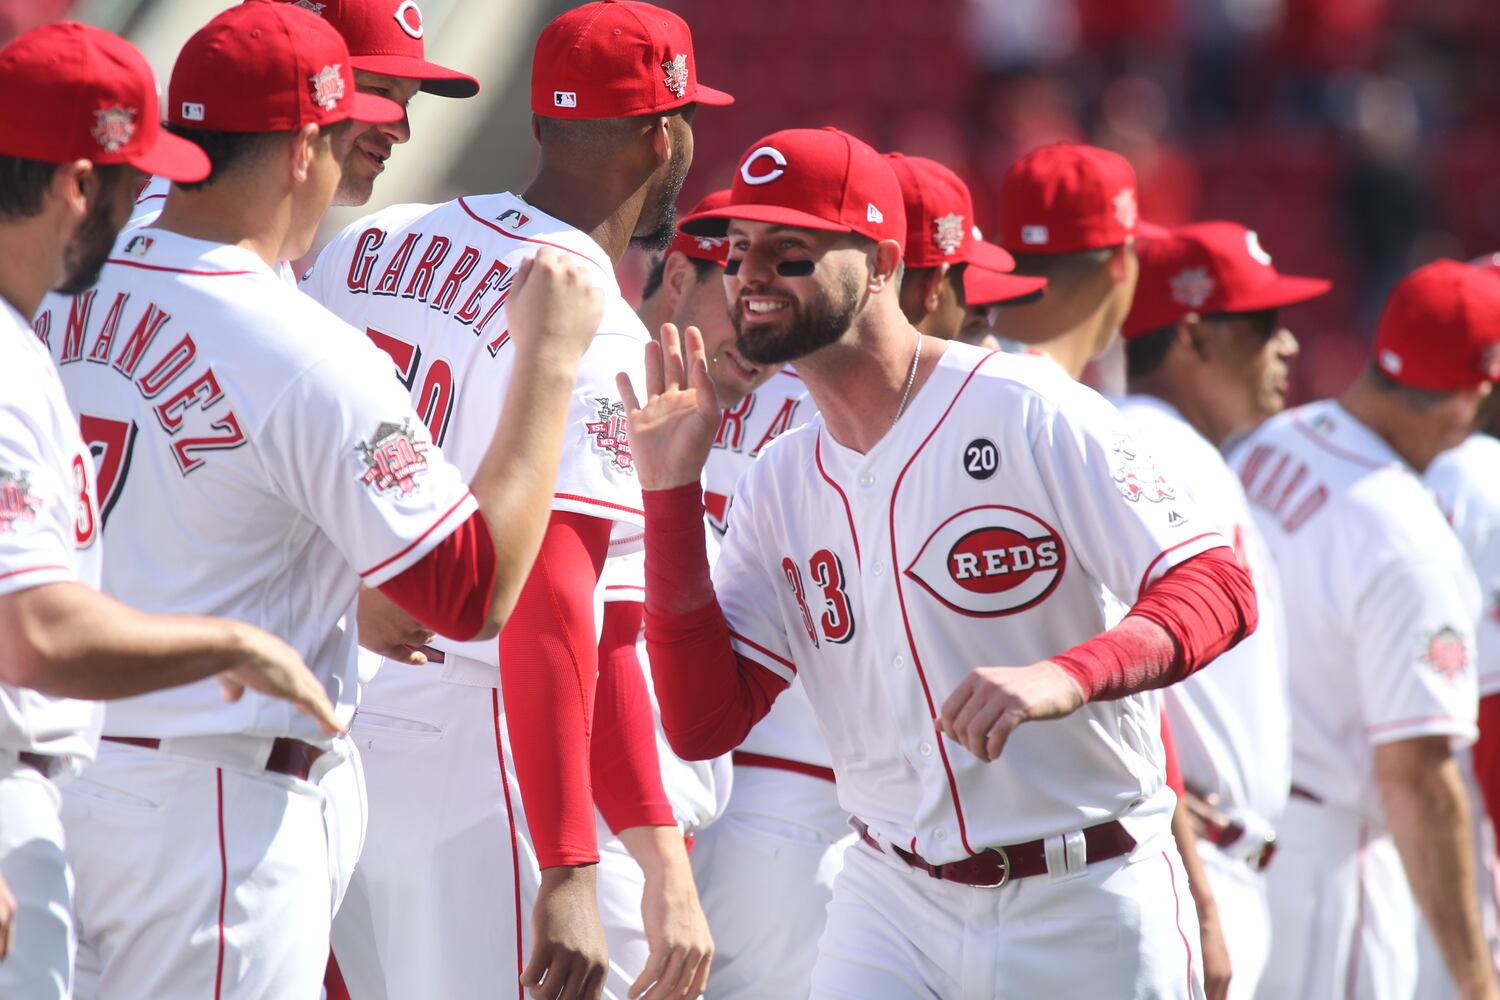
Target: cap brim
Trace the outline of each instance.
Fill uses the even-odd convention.
[[[1162,226],[1142,220],[1138,220],[1134,234],[1137,240],[1152,240],[1165,238],[1171,234],[1171,230],[1167,227]]]
[[[987,269],[971,261],[963,275],[965,299],[970,308],[1010,302],[1031,296],[1038,296],[1045,291],[1048,280],[1044,277],[1018,275]]]
[[[799,228],[836,232],[855,232],[854,227],[829,221],[814,215],[778,205],[758,203],[728,205],[718,209],[692,214],[683,218],[677,227],[684,233],[697,236],[721,237],[726,234],[729,222],[734,219],[783,225]]]
[[[405,117],[405,110],[400,104],[377,95],[355,92],[347,118],[356,121],[374,124],[381,124],[399,121]]]
[[[480,90],[480,83],[473,77],[429,61],[409,56],[395,55],[352,56],[351,65],[357,70],[403,79],[413,79],[421,82],[421,91],[439,96],[453,98],[468,98],[477,95]]]
[[[1318,297],[1328,292],[1333,285],[1328,279],[1280,275],[1271,283],[1246,295],[1236,297],[1218,311],[1225,312],[1244,313],[1283,308],[1302,303]]]
[[[1007,251],[998,245],[977,239],[969,246],[967,260],[971,265],[995,272],[1012,272],[1015,267],[1015,258]]]
[[[139,155],[129,160],[131,165],[150,175],[162,177],[175,182],[192,183],[205,179],[209,174],[211,169],[210,160],[201,148],[192,142],[166,131],[161,130],[153,146]]]
[[[692,103],[713,106],[726,106],[734,104],[735,98],[729,93],[705,86],[700,83],[693,97]]]

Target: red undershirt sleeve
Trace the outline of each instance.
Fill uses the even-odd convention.
[[[724,615],[715,597],[708,566],[701,487],[695,482],[669,490],[645,491],[645,627],[653,681],[665,733],[676,754],[688,760],[706,760],[726,753],[738,746],[788,683],[766,668],[734,652]]]
[[[1189,676],[1254,631],[1259,617],[1252,580],[1226,545],[1204,551],[1178,564],[1149,586],[1118,626],[1051,658],[1081,685],[1086,701],[1113,700],[1145,690],[1167,686]]]
[[[1476,780],[1482,794],[1486,812],[1493,827],[1500,832],[1500,823],[1496,820],[1500,812],[1500,694],[1492,694],[1479,699],[1478,737],[1472,748],[1472,757]]]
[[[599,671],[593,736],[590,747],[590,770],[595,801],[611,832],[642,826],[675,826],[677,822],[663,785],[653,713],[636,647],[644,612],[641,602],[614,601],[605,603],[599,647]]]
[[[495,549],[487,524],[477,509],[472,515],[416,563],[377,588],[384,595],[425,626],[449,638],[467,642],[479,632],[490,606],[496,573]]]
[[[1175,792],[1179,800],[1183,799],[1186,793],[1185,784],[1175,746],[1175,742],[1167,716],[1163,711],[1160,720],[1161,737],[1164,750],[1164,764],[1166,784]]]
[[[598,862],[593,800],[588,764],[590,735],[598,673],[598,657],[593,620],[594,593],[608,548],[611,522],[570,512],[553,512],[541,549],[500,638],[500,676],[515,767],[529,827],[542,868],[588,864]]]

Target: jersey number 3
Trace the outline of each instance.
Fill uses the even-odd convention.
[[[784,558],[782,564],[783,571],[800,608],[806,630],[815,647],[819,645],[819,631],[827,641],[837,644],[847,643],[855,633],[855,624],[847,594],[843,569],[840,559],[828,549],[819,549],[809,560],[808,568],[813,581],[821,592],[825,607],[816,619],[806,599],[806,590],[800,568],[790,557]]]

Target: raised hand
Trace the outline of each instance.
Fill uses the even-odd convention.
[[[300,713],[314,716],[323,731],[331,735],[344,733],[348,727],[337,719],[324,687],[312,673],[295,650],[279,639],[256,628],[243,626],[245,648],[242,664],[218,674],[224,700],[237,702],[246,688],[290,702]]]
[[[639,402],[628,377],[623,373],[617,375],[617,386],[626,407],[631,449],[640,483],[644,489],[667,489],[699,480],[722,416],[708,371],[702,337],[696,327],[688,327],[681,341],[675,324],[664,324],[659,340],[646,345],[645,359],[647,399],[644,406]]]
[[[980,667],[973,670],[945,701],[938,722],[944,734],[962,745],[982,761],[991,762],[999,757],[1010,734],[1023,722],[1059,718],[1069,715],[1084,703],[1083,690],[1063,669],[1049,660],[1024,667]]]
[[[537,254],[522,263],[513,279],[506,301],[506,321],[518,351],[529,356],[575,365],[592,342],[603,316],[604,294],[591,275],[589,262],[550,247],[543,247]]]

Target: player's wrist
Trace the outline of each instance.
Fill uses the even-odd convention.
[[[573,865],[562,865],[542,868],[540,874],[540,884],[542,891],[575,890],[592,892],[596,881],[597,861],[592,863]]]

